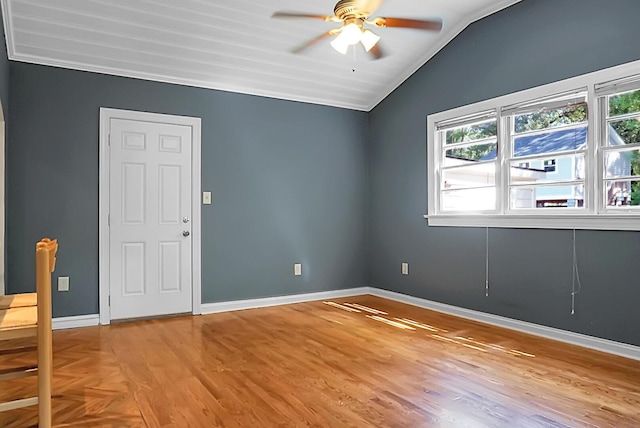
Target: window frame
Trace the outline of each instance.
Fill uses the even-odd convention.
[[[604,157],[607,151],[608,97],[602,88],[625,88],[629,90],[640,89],[640,60],[630,63],[556,82],[445,111],[427,116],[427,193],[428,213],[424,216],[430,226],[529,228],[612,230],[640,230],[640,208],[608,207]],[[511,106],[535,104],[536,100],[553,99],[573,91],[578,92],[586,89],[588,110],[587,123],[587,147],[584,153],[584,207],[578,208],[540,209],[510,209],[510,178],[509,169],[513,160],[508,121],[503,111]],[[476,116],[489,112],[494,113],[497,121],[497,152],[495,163],[496,210],[442,212],[441,185],[444,143],[437,138],[445,133],[438,132],[437,126],[443,123],[456,124],[457,120]],[[546,158],[558,159],[558,155],[554,153]],[[625,92],[621,89],[609,94]]]

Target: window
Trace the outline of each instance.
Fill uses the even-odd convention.
[[[640,230],[640,97],[640,62],[629,64],[437,114],[428,116],[429,225],[572,228]]]
[[[489,155],[497,150],[497,123],[494,112],[484,112],[474,116],[461,118],[453,122],[444,122],[439,125],[442,150],[441,168],[442,174],[442,193],[440,210],[445,211],[492,211],[496,209],[495,164],[495,155],[492,159]]]
[[[584,164],[583,160],[587,150],[588,110],[586,89],[527,102],[501,108],[508,140],[507,145],[508,181],[509,210],[519,210],[549,208],[583,208],[585,183]],[[525,158],[531,167],[524,171],[517,167]]]
[[[545,160],[543,164],[544,166],[544,171],[548,173],[549,172],[556,172],[556,159],[547,159],[549,160]]]
[[[600,100],[602,120],[602,138],[605,143],[602,148],[603,192],[604,204],[608,210],[635,210],[640,208],[640,86],[638,82],[631,81],[602,85],[597,89],[597,93],[601,96]]]

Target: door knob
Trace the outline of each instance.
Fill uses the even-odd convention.
[[[182,233],[184,237],[188,237],[190,234],[190,232],[188,231],[183,231],[183,233]]]
[[[190,219],[189,217],[184,217],[182,220],[184,224],[189,223]]]

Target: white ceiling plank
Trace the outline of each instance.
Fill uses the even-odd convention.
[[[254,57],[239,55],[234,48],[226,51],[206,49],[196,47],[192,44],[188,47],[169,41],[165,42],[148,40],[113,34],[103,34],[99,41],[91,37],[92,31],[87,29],[70,27],[55,28],[55,32],[49,31],[49,27],[58,27],[60,24],[46,22],[28,30],[14,32],[18,44],[50,46],[52,48],[62,45],[69,45],[77,41],[86,46],[86,50],[96,51],[106,47],[116,51],[110,51],[111,57],[121,57],[128,52],[133,55],[148,56],[156,56],[155,60],[151,58],[150,63],[170,58],[172,62],[186,62],[190,67],[213,66],[218,65],[228,68],[250,71],[256,74],[278,76],[295,80],[305,84],[314,84],[319,81],[327,85],[342,89],[352,89],[357,92],[368,91],[374,87],[381,91],[384,87],[382,83],[375,83],[381,80],[381,76],[376,77],[369,72],[367,81],[356,77],[354,73],[346,74],[343,78],[331,80],[322,72],[300,68],[300,73],[292,74],[290,69],[283,70],[281,64],[267,57]],[[26,24],[22,28],[29,28]],[[55,37],[49,36],[56,33]]]

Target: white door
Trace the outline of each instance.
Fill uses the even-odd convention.
[[[109,249],[110,319],[119,319],[192,312],[192,295],[191,198],[192,192],[191,175],[192,128],[188,126],[111,118],[109,125],[110,143],[109,200]]]

